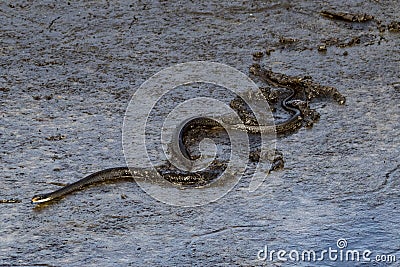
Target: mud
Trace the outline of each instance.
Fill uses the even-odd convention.
[[[355,14],[344,12],[337,12],[333,11],[323,10],[322,12],[321,10],[321,15],[329,18],[334,19],[352,22],[366,22],[374,19],[375,18],[371,15],[365,14]]]
[[[276,254],[273,260],[259,260],[256,255],[267,246],[271,250],[311,250],[338,249],[337,240],[345,238],[348,249],[372,252],[371,259],[378,255],[394,255],[400,260],[399,204],[400,196],[399,148],[400,94],[398,21],[400,12],[398,1],[354,1],[347,3],[341,1],[239,2],[201,2],[196,3],[160,2],[67,2],[59,3],[14,1],[0,3],[0,165],[0,200],[22,200],[22,203],[0,203],[0,266],[116,266],[291,266],[295,263],[279,261]],[[248,191],[249,177],[244,177],[236,187],[221,199],[208,205],[194,208],[175,207],[156,201],[134,183],[119,183],[90,188],[67,197],[54,204],[35,208],[29,201],[33,195],[54,190],[57,183],[71,183],[92,172],[125,164],[121,142],[123,116],[130,98],[138,87],[152,75],[168,66],[194,60],[214,61],[229,65],[247,74],[254,61],[272,71],[290,76],[309,76],[319,84],[333,87],[346,97],[345,106],[319,99],[311,102],[310,107],[320,113],[319,121],[310,128],[302,128],[293,134],[278,139],[277,146],[285,162],[284,169],[270,173],[262,186],[254,192]],[[297,266],[389,266],[384,262],[365,263],[326,259],[322,262],[296,262]],[[320,15],[322,11],[370,15],[375,19],[362,22],[337,20]],[[171,96],[176,101],[197,95],[195,91],[185,90]],[[218,97],[230,101],[223,91],[217,91]],[[161,117],[166,110],[164,106],[157,110]]]

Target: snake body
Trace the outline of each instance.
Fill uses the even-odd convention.
[[[242,123],[236,124],[226,124],[226,126],[234,129],[246,131],[249,133],[258,134],[258,133],[267,134],[275,133],[279,135],[287,133],[295,130],[302,126],[302,122],[301,111],[297,108],[292,107],[287,103],[295,96],[295,91],[291,89],[291,93],[283,100],[281,105],[284,109],[293,115],[287,120],[283,122],[273,125],[251,125]],[[200,127],[211,128],[219,130],[224,129],[222,125],[217,121],[213,119],[209,118],[200,117],[196,117],[183,122],[182,125],[183,125],[178,132],[178,140],[179,148],[182,154],[188,159],[192,160],[197,158],[190,155],[186,148],[183,141],[184,139],[184,135],[192,128],[196,127]]]
[[[91,174],[71,184],[65,186],[55,191],[49,193],[36,195],[31,199],[31,203],[37,204],[50,201],[61,198],[76,191],[79,191],[90,186],[102,183],[106,183],[120,181],[133,181],[138,178],[147,179],[154,176],[154,172],[148,169],[140,168],[117,167],[113,168],[105,169]],[[158,170],[164,179],[174,184],[190,186],[191,185],[200,185],[205,183],[212,178],[213,173],[212,171],[205,173],[195,173],[183,171],[172,171]]]
[[[306,78],[291,77],[283,74],[275,73],[270,70],[262,69],[259,64],[253,64],[249,73],[259,78],[264,82],[270,85],[291,90],[291,94],[284,99],[281,103],[281,107],[293,115],[284,122],[273,125],[253,125],[242,123],[225,123],[222,117],[221,121],[224,126],[233,129],[241,130],[251,133],[275,133],[279,135],[294,131],[301,127],[306,120],[307,116],[317,117],[308,106],[306,101],[306,108],[302,108],[291,101],[296,92],[303,92],[307,100],[322,96],[330,96],[340,104],[345,104],[345,98],[336,88],[328,86],[322,86],[305,77]],[[89,175],[78,181],[53,192],[45,194],[35,195],[32,199],[32,203],[41,203],[64,197],[73,192],[98,183],[122,180],[133,180],[137,178],[151,178],[154,172],[144,169],[132,169],[125,167],[117,167],[103,170]],[[197,127],[210,128],[220,130],[224,128],[217,120],[201,117],[196,117],[188,120],[182,123],[173,137],[179,140],[173,140],[172,144],[178,144],[178,149],[185,158],[190,161],[197,159],[189,154],[184,143],[184,136],[192,128]],[[183,185],[201,185],[211,180],[210,177],[216,171],[211,168],[203,172],[187,172],[170,169],[168,167],[162,171],[156,170],[161,174],[162,178],[172,183]],[[282,158],[273,163],[271,170],[281,168],[283,163]],[[220,168],[224,164],[216,164]]]
[[[96,184],[104,182],[109,182],[118,180],[122,180],[133,179],[132,175],[128,167],[119,167],[113,168],[103,170],[93,173],[78,181],[68,185],[60,189],[50,193],[35,195],[30,202],[35,203],[41,203],[46,202],[63,197],[64,196],[76,191],[81,190],[86,187]]]
[[[289,106],[288,103],[293,97],[295,95],[295,91],[292,89],[290,95],[285,98],[282,102],[282,106],[287,112],[293,113],[291,117],[287,120],[281,123],[273,125],[255,125],[239,124],[233,125],[233,127],[240,130],[244,130],[250,133],[262,133],[266,134],[271,133],[275,133],[279,135],[289,132],[301,127],[301,113],[299,109]]]
[[[81,190],[89,186],[101,183],[122,180],[134,180],[134,177],[138,177],[145,178],[150,175],[150,171],[143,169],[130,169],[127,167],[117,167],[99,171],[91,174],[75,182],[50,193],[35,195],[31,200],[31,202],[37,204],[46,202],[61,198],[73,192]],[[274,125],[258,125],[236,124],[228,125],[228,127],[249,132],[250,133],[274,133],[281,134],[298,128],[301,124],[301,111],[286,104],[296,93],[292,89],[292,93],[282,101],[282,108],[294,114],[287,121]],[[183,142],[183,138],[186,132],[195,127],[201,127],[223,129],[222,125],[214,119],[199,117],[184,122],[177,135],[180,151],[187,159],[192,160],[194,159],[188,152]],[[186,172],[166,172],[163,176],[165,179],[173,183],[182,184],[196,184],[205,180],[201,174]]]

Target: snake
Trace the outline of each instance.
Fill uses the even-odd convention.
[[[150,171],[146,169],[122,167],[114,167],[95,172],[77,181],[52,192],[43,194],[38,194],[32,197],[31,203],[38,204],[51,201],[62,198],[71,193],[82,190],[87,187],[102,183],[129,180],[133,181],[135,177],[145,178],[150,175]],[[300,110],[290,107],[287,103],[295,94],[294,89],[293,92],[282,101],[282,107],[286,110],[294,113],[289,119],[282,123],[274,125],[261,125],[233,124],[228,126],[235,129],[242,130],[252,133],[270,133],[275,132],[279,134],[289,131],[301,126],[301,114]],[[185,121],[179,131],[177,136],[180,150],[183,156],[193,161],[195,158],[189,154],[183,142],[183,137],[191,128],[199,126],[217,129],[223,128],[219,122],[211,118],[197,117]],[[187,172],[164,172],[163,177],[172,183],[184,185],[197,184],[202,181],[205,181],[202,174]]]
[[[301,113],[300,109],[292,107],[288,103],[294,96],[296,94],[295,90],[291,89],[291,93],[281,102],[282,108],[293,114],[290,118],[283,122],[272,125],[253,125],[241,123],[233,124],[226,124],[224,125],[233,129],[246,131],[253,134],[269,134],[276,133],[277,135],[281,135],[289,132],[299,128],[302,124],[302,120]],[[185,146],[183,140],[184,140],[184,136],[191,128],[198,127],[202,127],[211,128],[215,130],[220,130],[225,128],[216,120],[211,118],[199,117],[194,117],[183,122],[181,125],[183,125],[178,132],[178,136],[177,134],[179,148],[184,157],[190,160],[194,160],[198,158],[190,155]],[[269,83],[273,83],[272,81]]]
[[[272,72],[261,68],[259,64],[253,64],[250,70],[250,74],[260,77],[262,81],[276,87],[283,87],[291,90],[291,92],[281,103],[282,108],[293,115],[284,122],[273,125],[256,125],[244,123],[225,123],[223,119],[221,121],[224,127],[215,119],[200,117],[192,118],[183,122],[177,129],[177,134],[173,136],[179,140],[172,140],[174,144],[178,144],[178,149],[183,157],[190,161],[197,159],[190,155],[183,141],[186,133],[194,127],[206,127],[218,130],[228,127],[254,134],[259,134],[263,133],[267,134],[272,133],[279,135],[294,131],[301,127],[306,121],[307,116],[314,113],[308,108],[308,102],[301,101],[296,104],[292,99],[300,88],[309,100],[321,96],[330,96],[341,105],[345,103],[345,98],[336,88],[328,86],[322,86],[314,82],[307,76],[305,82],[303,78],[292,77],[282,74]],[[50,193],[35,195],[31,200],[32,203],[43,203],[62,198],[71,193],[92,185],[100,183],[122,180],[133,180],[137,178],[150,178],[154,174],[154,170],[144,169],[134,169],[126,167],[116,167],[107,169],[93,173],[75,182]],[[193,172],[170,169],[171,165],[163,169],[155,169],[161,174],[162,178],[174,184],[189,186],[200,186],[210,181],[209,176],[219,170],[223,170],[224,164],[214,160],[216,163],[213,168],[209,168],[205,171]],[[272,164],[270,171],[282,168],[283,164],[283,159],[278,157]],[[306,108],[300,106],[300,102],[306,103]],[[3,202],[12,204],[13,200]]]
[[[43,194],[39,194],[32,197],[31,203],[41,203],[51,201],[55,199],[58,199],[64,196],[76,191],[81,190],[90,185],[93,185],[104,182],[111,182],[117,180],[130,179],[134,178],[133,177],[128,167],[118,167],[112,168],[99,171],[91,174],[78,181],[63,187],[57,190],[50,193]]]
[[[152,174],[146,169],[122,167],[115,167],[113,168],[105,169],[91,174],[77,181],[52,192],[43,194],[38,194],[32,197],[31,203],[38,204],[48,202],[62,198],[71,193],[82,190],[87,187],[98,184],[126,180],[133,180],[138,177],[145,178]],[[288,105],[289,100],[291,100],[296,93],[292,89],[292,93],[283,100],[281,106],[287,111],[291,112],[292,116],[287,120],[281,123],[273,125],[248,125],[244,123],[228,125],[228,127],[253,133],[274,133],[281,134],[297,128],[301,126],[301,111]],[[209,118],[201,117],[197,117],[188,120],[182,123],[177,136],[180,151],[184,157],[190,160],[196,159],[189,154],[183,142],[184,135],[193,127],[207,127],[215,129],[223,129],[222,125],[216,120]],[[164,172],[162,174],[163,178],[175,184],[186,185],[193,185],[205,183],[207,179],[203,178],[208,173],[176,172]]]
[[[275,133],[279,135],[289,132],[301,127],[301,123],[302,119],[301,115],[301,111],[297,108],[292,107],[287,104],[293,98],[295,94],[295,90],[291,89],[291,93],[283,100],[281,104],[284,109],[289,112],[293,113],[291,117],[285,121],[274,125],[250,125],[241,123],[239,124],[232,125],[232,127],[237,129],[246,131],[250,133],[261,133],[266,134],[271,133]]]
[[[42,194],[38,194],[32,197],[31,203],[36,204],[52,201],[63,197],[76,191],[82,190],[86,188],[97,184],[114,182],[119,181],[133,181],[137,178],[143,178],[145,179],[155,174],[148,169],[140,168],[115,167],[102,170],[91,174],[73,183],[67,185],[53,192]],[[199,185],[204,180],[206,175],[203,173],[176,172],[162,171],[163,178],[175,184],[183,185]]]

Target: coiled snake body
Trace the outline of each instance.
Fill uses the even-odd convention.
[[[76,182],[75,182],[55,191],[45,194],[39,194],[34,196],[31,200],[32,203],[42,203],[61,198],[73,192],[81,190],[89,186],[101,183],[122,180],[134,180],[134,177],[139,177],[144,178],[151,173],[145,169],[134,169],[126,167],[117,167],[103,170],[93,173]],[[299,110],[288,106],[287,102],[294,96],[294,90],[282,103],[283,108],[293,113],[290,119],[282,123],[275,125],[266,125],[256,126],[241,124],[231,125],[231,127],[251,133],[271,133],[276,131],[279,134],[297,128],[301,125],[300,119],[301,114]],[[190,128],[194,126],[211,127],[215,128],[222,127],[219,123],[211,119],[205,118],[196,118],[185,123],[178,135],[179,146],[183,155],[189,159],[193,159],[187,151],[185,146],[182,141],[185,134]],[[196,173],[186,172],[180,172],[178,173],[171,173],[165,174],[168,176],[167,180],[173,183],[186,185],[199,183],[203,178]]]
[[[321,86],[308,79],[305,81],[296,77],[292,77],[281,74],[277,74],[267,70],[261,69],[259,65],[255,64],[250,69],[251,73],[261,78],[265,82],[273,85],[287,88],[291,90],[291,94],[282,101],[281,106],[293,115],[285,122],[274,125],[262,125],[232,124],[227,126],[240,130],[246,131],[249,133],[272,133],[283,134],[287,132],[293,131],[301,127],[303,123],[302,114],[307,115],[305,111],[309,112],[309,109],[301,109],[290,102],[296,93],[295,88],[300,88],[308,94],[307,99],[309,100],[318,96],[331,96],[340,104],[345,104],[345,97],[340,94],[334,87],[325,86]],[[53,192],[45,194],[35,195],[30,202],[35,203],[42,203],[63,197],[73,192],[98,183],[120,180],[132,180],[135,178],[146,178],[154,173],[146,169],[133,169],[125,167],[118,167],[103,170],[89,175],[78,181]],[[172,183],[183,185],[201,185],[208,181],[207,177],[213,171],[197,173],[198,172],[172,171],[164,171],[159,172],[163,178]],[[179,149],[182,155],[190,160],[194,159],[187,151],[183,141],[185,134],[194,126],[217,128],[223,128],[216,120],[205,118],[194,118],[184,123],[176,136],[178,139]],[[223,164],[218,165],[223,167]]]

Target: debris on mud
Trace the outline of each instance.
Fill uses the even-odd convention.
[[[62,140],[66,138],[66,135],[63,135],[59,134],[57,135],[51,136],[44,138],[48,141],[58,141]]]
[[[355,14],[351,13],[341,12],[331,11],[325,10],[320,12],[320,14],[325,17],[327,17],[331,19],[341,20],[351,22],[366,22],[374,19],[375,18],[371,15],[365,14]]]
[[[400,30],[400,21],[392,21],[388,26],[388,31],[395,32],[399,32]]]
[[[0,199],[0,204],[7,204],[20,203],[23,201],[19,199]]]
[[[362,23],[370,21],[374,21],[379,32],[383,32],[387,31],[394,32],[399,32],[400,30],[400,22],[398,21],[392,21],[387,25],[380,20],[371,15],[367,14],[359,14],[342,12],[330,11],[325,10],[320,12],[321,15],[330,19],[339,20],[349,22]]]
[[[326,52],[327,50],[327,49],[326,45],[322,45],[318,46],[317,50],[320,52]]]
[[[331,98],[339,104],[341,105],[345,104],[346,99],[335,87],[321,85],[314,81],[311,77],[307,76],[303,77],[291,76],[279,73],[276,73],[271,70],[262,67],[258,64],[253,64],[250,68],[250,74],[260,81],[263,85],[260,90],[272,108],[272,111],[281,110],[284,103],[279,99],[287,99],[287,89],[294,91],[294,96],[286,104],[300,111],[302,123],[299,125],[305,127],[312,127],[313,124],[318,121],[320,114],[314,109],[310,108],[309,102],[316,98]],[[243,100],[238,97],[231,101],[231,107],[236,110],[243,121],[248,124],[253,125],[257,125],[257,120],[245,104]],[[298,129],[290,129],[294,131]]]
[[[275,150],[267,152],[266,159],[267,160],[271,163],[271,166],[269,172],[281,170],[284,168],[284,162],[283,153],[277,149],[275,149]],[[259,162],[262,160],[260,154],[260,149],[254,149],[256,150],[251,151],[249,156],[249,160],[252,162]]]
[[[324,86],[314,82],[310,76],[299,77],[297,76],[290,76],[283,74],[274,72],[265,68],[263,68],[258,64],[253,64],[250,68],[250,74],[254,75],[259,77],[268,83],[273,85],[280,86],[289,87],[297,92],[303,91],[306,95],[308,101],[318,97],[331,97],[340,104],[344,104],[346,100],[344,96],[335,88],[330,86]]]
[[[298,39],[292,38],[280,37],[279,39],[279,43],[284,44],[290,44],[295,43],[299,41]]]
[[[264,55],[264,53],[262,52],[257,52],[253,53],[253,58],[256,59],[262,58]]]

